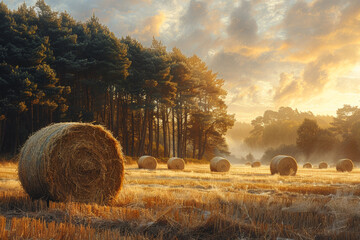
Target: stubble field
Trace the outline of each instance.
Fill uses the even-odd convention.
[[[23,190],[18,180],[15,164],[2,164],[0,168],[0,239],[164,239],[274,239],[279,238],[302,239],[358,239],[360,235],[360,170],[356,168],[350,173],[338,173],[335,168],[323,169],[299,169],[296,176],[285,177],[277,175],[270,175],[269,166],[254,168],[243,165],[233,165],[229,173],[211,173],[208,165],[188,164],[184,171],[167,170],[167,166],[161,163],[157,170],[148,170],[138,169],[136,165],[127,165],[125,171],[125,182],[120,194],[111,204],[104,206],[93,204],[50,202],[49,206],[43,200],[31,201]]]

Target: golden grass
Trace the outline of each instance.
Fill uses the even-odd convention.
[[[323,170],[315,169],[298,169],[297,176],[288,176],[270,175],[269,166],[256,167],[233,165],[228,173],[211,173],[208,165],[188,164],[185,171],[168,171],[166,164],[160,164],[157,170],[138,169],[136,164],[126,165],[124,187],[116,199],[109,205],[102,206],[95,204],[50,202],[49,206],[42,200],[31,201],[21,188],[14,173],[15,165],[0,168],[0,239],[26,238],[59,239],[173,239],[237,239],[275,239],[279,237],[297,239],[326,239],[330,238],[345,239],[355,239],[359,236],[360,212],[360,169],[355,169],[350,173],[337,173],[335,167]]]

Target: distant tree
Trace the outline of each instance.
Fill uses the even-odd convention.
[[[337,114],[332,123],[331,124],[333,127],[331,129],[334,133],[340,136],[344,139],[348,137],[351,133],[352,128],[355,123],[360,120],[360,109],[356,106],[344,105],[343,107],[337,110]]]
[[[245,157],[246,161],[250,161],[251,162],[255,161],[255,158],[252,153],[248,153]]]
[[[283,144],[296,144],[297,130],[300,125],[305,118],[312,119],[316,119],[312,112],[299,112],[296,108],[295,110],[289,107],[280,107],[278,111],[266,110],[263,115],[264,116],[259,116],[252,120],[251,124],[253,128],[249,136],[245,139],[245,143],[249,146],[253,148],[258,148],[277,147]]]
[[[296,140],[296,143],[298,147],[302,150],[307,157],[311,156],[310,155],[314,150],[316,146],[318,134],[320,130],[320,129],[315,120],[305,119],[298,129],[297,132],[298,136]]]
[[[329,152],[335,149],[336,146],[337,148],[338,142],[338,141],[335,136],[330,130],[326,129],[320,129],[317,134],[316,139],[316,143],[314,147],[315,151],[322,153],[327,152]]]
[[[336,117],[335,116],[331,125],[333,126],[329,129],[340,139],[340,143],[337,143],[338,147],[337,148],[337,154],[338,158],[344,158],[344,157],[352,159],[354,161],[360,161],[360,109],[356,106],[344,105],[343,107],[338,109]]]
[[[353,123],[351,128],[348,133],[343,139],[339,145],[338,152],[337,151],[338,158],[348,158],[354,160],[352,161],[360,162],[360,121]]]

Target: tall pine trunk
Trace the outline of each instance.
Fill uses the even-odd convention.
[[[174,108],[172,108],[172,137],[173,153],[173,157],[176,157],[175,140],[175,119]]]
[[[132,109],[131,114],[131,156],[135,157],[135,127],[134,116],[134,112]]]
[[[30,102],[30,133],[33,133],[34,131],[34,109],[33,104],[34,103]]]
[[[141,129],[139,143],[138,156],[142,156],[144,153],[145,141],[147,129],[147,122],[148,114],[148,110],[149,109],[145,108],[145,111],[141,126]]]
[[[123,136],[120,133],[121,123],[122,119],[121,118],[121,98],[119,93],[117,93],[116,99],[117,97],[116,103],[117,107],[116,108],[116,125],[115,125],[116,127],[114,132],[116,137],[119,139],[120,139],[120,135]],[[124,144],[123,142],[122,144]],[[122,133],[122,130],[121,131]]]
[[[167,109],[163,108],[162,113],[162,119],[163,135],[163,140],[164,152],[163,156],[166,157],[167,157],[168,150],[167,139],[167,127],[166,114],[166,110]]]
[[[129,153],[129,139],[128,128],[127,124],[128,120],[128,109],[127,96],[125,96],[125,98],[122,104],[122,109],[121,116],[122,122],[121,120],[122,126],[122,142],[125,154],[128,155]]]
[[[12,154],[16,154],[17,149],[19,142],[19,114],[16,114],[15,119],[15,125],[14,138],[13,145]]]
[[[181,147],[181,143],[182,141],[181,142],[182,135],[181,130],[182,132],[181,121],[182,121],[181,118],[181,108],[179,108],[177,112],[177,155],[178,157],[182,157]]]
[[[113,101],[114,103],[113,94],[111,90],[109,93],[109,102],[110,104],[109,109],[110,107],[109,116],[109,128],[112,132],[114,131],[113,124],[113,119],[114,121],[113,114],[113,105],[114,107]]]
[[[187,118],[188,112],[187,114],[187,109],[185,109],[185,114],[184,118],[185,122],[184,121],[183,140],[183,157],[185,157],[186,159],[187,155]]]
[[[151,111],[153,110],[149,111],[148,124],[148,135],[149,133],[148,141],[149,141],[148,145],[147,154],[149,155],[153,155],[153,150],[152,152],[153,146],[153,111]]]
[[[170,157],[171,151],[171,135],[170,128],[169,117],[171,110],[169,110],[169,113],[166,109],[166,120],[168,140],[168,144],[169,148],[168,147],[167,157]]]
[[[160,118],[159,103],[157,105],[157,120],[156,135],[156,157],[159,157],[159,153],[160,137]]]
[[[5,137],[6,123],[7,119],[6,118],[0,121],[0,151],[1,153],[3,149],[3,145]]]
[[[203,129],[199,128],[199,132],[198,141],[199,139],[198,146],[198,157],[199,161],[201,158],[201,154],[202,150],[201,151],[202,141],[201,143],[202,139],[202,130]]]
[[[200,156],[201,158],[198,159],[204,158],[203,157],[206,149],[207,141],[207,132],[206,130],[204,137],[203,145],[202,150]]]

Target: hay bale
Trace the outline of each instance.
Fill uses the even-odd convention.
[[[230,169],[230,162],[226,159],[222,157],[214,157],[210,162],[210,169],[211,171],[220,172],[228,172]]]
[[[124,158],[119,144],[109,131],[100,126],[90,124],[69,122],[63,123],[53,124],[39,130],[28,139],[20,151],[19,158],[18,172],[20,181],[23,187],[30,197],[35,199],[42,198],[57,201],[64,201],[71,200],[81,202],[86,202],[105,203],[115,197],[120,190],[122,186],[124,174]]]
[[[312,164],[310,162],[306,162],[303,166],[303,168],[312,168]]]
[[[325,162],[320,162],[319,165],[319,169],[327,169],[328,168],[328,164]]]
[[[252,161],[251,166],[252,168],[256,168],[261,166],[261,162],[257,161],[253,162]]]
[[[271,161],[270,168],[271,174],[273,174],[278,173],[283,176],[287,176],[291,175],[292,176],[296,175],[297,169],[298,168],[296,160],[293,157],[285,155],[276,155],[278,156],[273,157]]]
[[[183,170],[185,167],[185,161],[181,158],[173,157],[171,158],[167,161],[167,163],[168,169],[181,170]]]
[[[147,169],[151,169],[152,170],[156,169],[157,165],[157,161],[156,158],[155,158],[151,156],[145,155],[141,157],[140,157],[138,161],[138,164],[139,168]]]
[[[249,161],[244,164],[247,166],[251,166],[251,161],[250,163]]]
[[[347,159],[341,159],[337,162],[336,166],[336,170],[340,172],[351,172],[353,169],[354,165],[352,161],[353,160]]]

